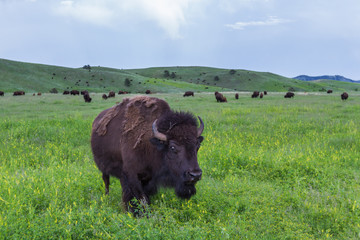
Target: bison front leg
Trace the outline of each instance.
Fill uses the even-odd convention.
[[[147,208],[150,203],[149,197],[146,195],[144,191],[140,181],[134,176],[129,176],[125,174],[124,173],[120,180],[121,181],[122,189],[122,198],[124,203],[128,210],[132,212],[135,216],[141,216],[145,213]]]

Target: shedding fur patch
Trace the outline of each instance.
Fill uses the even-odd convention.
[[[125,114],[123,123],[124,131],[124,135],[130,140],[132,144],[134,149],[143,142],[143,140],[150,137],[152,133],[152,129],[151,127],[153,122],[157,117],[159,108],[158,103],[163,100],[146,96],[138,96],[131,99],[126,105],[125,109]]]
[[[153,122],[166,112],[170,111],[169,105],[163,100],[157,98],[145,96],[138,96],[131,98],[124,98],[121,103],[107,110],[107,111],[98,122],[94,122],[93,129],[99,136],[105,136],[109,128],[109,124],[114,118],[115,123],[121,125],[122,141],[126,141],[126,144],[134,149],[138,148],[141,149],[146,149],[146,144],[151,144],[149,140],[152,136],[152,126]]]
[[[122,103],[116,105],[109,109],[105,114],[98,122],[94,124],[93,128],[98,135],[101,136],[106,135],[107,131],[107,126],[110,122],[113,119],[117,116],[121,109],[123,104],[129,101],[129,99],[127,98],[125,98]]]

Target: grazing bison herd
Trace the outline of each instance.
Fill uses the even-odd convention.
[[[64,92],[63,90],[63,95],[83,95],[84,101],[87,102],[91,102],[92,98],[91,99],[89,92],[86,90],[82,91],[74,90],[70,90],[72,91],[65,90]],[[215,98],[217,102],[227,102],[227,98],[222,94],[217,91],[215,93]],[[266,94],[267,96],[267,91],[260,92],[258,91],[254,91],[251,96],[251,98],[263,98]],[[101,98],[105,100],[109,98],[114,98],[116,94],[115,93],[114,91],[111,91],[107,94],[103,94]],[[14,91],[12,96],[18,96],[25,95],[25,91]],[[183,95],[183,97],[193,96],[194,98],[194,92],[192,91],[186,91]],[[292,92],[287,92],[284,96],[284,98],[292,98],[296,95]],[[342,100],[347,100],[349,96],[347,92],[343,92],[340,96]],[[128,94],[130,92],[122,91],[121,90],[117,93],[120,95],[124,94]],[[43,94],[39,92],[37,94],[33,92],[33,96],[40,96]],[[148,94],[152,94],[151,90],[146,90],[145,93]],[[0,91],[0,96],[4,96],[6,94],[2,91]],[[237,92],[235,95],[235,99],[239,99],[239,95]],[[327,90],[328,95],[334,92],[331,90]]]

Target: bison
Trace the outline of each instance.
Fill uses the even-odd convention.
[[[25,95],[25,92],[23,91],[15,91],[13,94],[13,96],[18,96]]]
[[[345,92],[341,94],[341,99],[343,100],[347,100],[349,96],[348,93]]]
[[[77,90],[71,90],[70,93],[72,95],[80,95],[80,92]]]
[[[184,97],[193,96],[194,98],[194,92],[192,91],[186,91],[183,96]]]
[[[287,92],[284,96],[284,98],[292,98],[296,95],[292,92]]]
[[[0,91],[0,96],[4,96],[4,92],[2,91]]]
[[[110,98],[115,97],[115,92],[114,91],[110,91],[107,97]]]
[[[239,99],[239,94],[237,92],[235,95],[235,99]]]
[[[102,97],[105,101],[107,98],[108,98],[106,94],[103,94]]]
[[[69,95],[71,93],[67,90],[66,89],[63,93],[63,95]]]
[[[148,94],[152,94],[151,90],[146,90],[145,93]]]
[[[264,95],[267,95],[267,91],[264,91]]]
[[[118,93],[120,95],[124,94],[128,94],[128,92],[120,90]]]
[[[86,90],[84,90],[79,93],[82,95],[88,94],[90,93]]]
[[[260,94],[259,91],[254,91],[251,97],[252,98],[257,98],[259,95]]]
[[[197,160],[197,153],[203,139],[202,134],[204,127],[203,121],[199,118],[200,124],[198,128],[196,119],[191,113],[183,112],[174,112],[165,101],[157,98],[145,96],[139,96],[132,98],[126,98],[120,103],[111,108],[102,111],[95,119],[92,126],[91,145],[95,163],[101,172],[105,187],[105,194],[109,193],[109,175],[119,178],[122,186],[122,199],[127,209],[137,215],[136,209],[150,204],[150,196],[156,193],[159,187],[173,187],[178,197],[188,199],[196,193],[195,184],[201,179],[202,173]]]
[[[222,94],[217,91],[215,93],[215,97],[218,103],[219,102],[227,102],[227,101],[226,97],[222,96],[224,95]]]
[[[264,95],[261,91],[260,96],[260,98],[263,98]]]
[[[327,91],[328,94],[333,93],[333,90],[330,89],[328,90]]]
[[[89,93],[85,93],[83,96],[83,97],[85,101],[86,102],[90,103],[92,99],[89,95]]]

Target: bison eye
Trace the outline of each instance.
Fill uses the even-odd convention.
[[[175,147],[176,146],[171,146],[169,147],[172,152],[177,153],[177,151]]]

